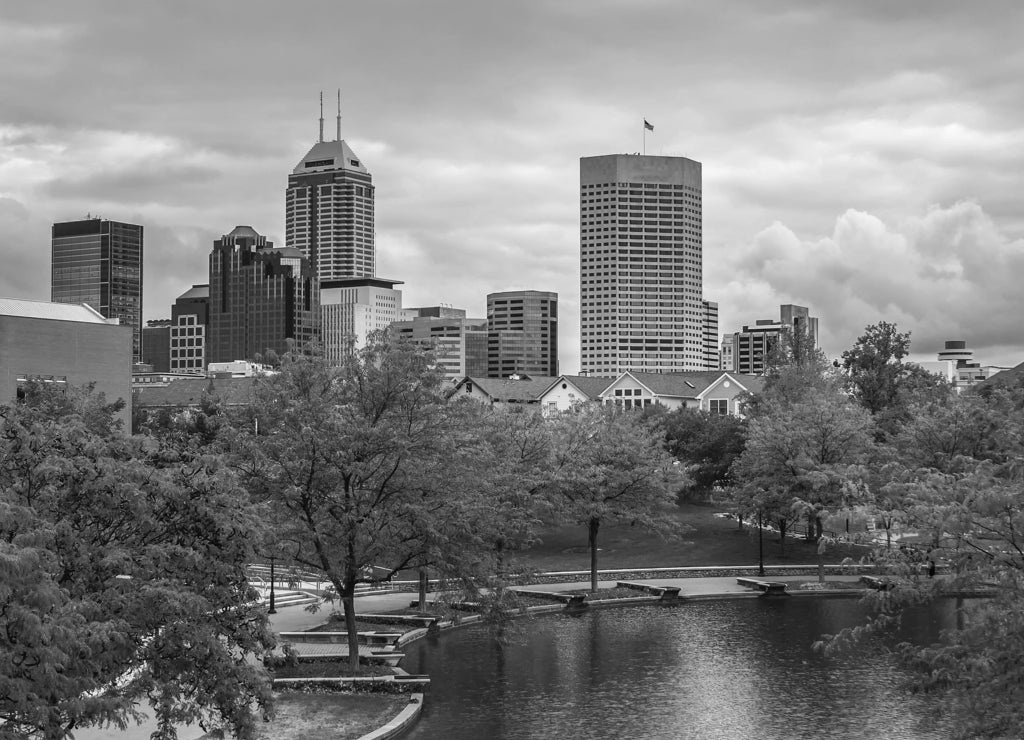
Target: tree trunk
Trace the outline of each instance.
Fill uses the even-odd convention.
[[[778,523],[779,523],[780,541],[780,557],[785,558],[785,543],[787,523],[785,518],[779,518]]]
[[[818,578],[819,584],[825,584],[824,563],[825,541],[823,538],[819,538],[819,543],[817,549],[817,558]]]
[[[344,586],[339,592],[343,604],[349,654],[349,660],[351,675],[356,676],[359,672],[359,645],[356,622],[356,614],[354,608],[354,579],[346,579]],[[340,584],[335,584],[336,590]]]
[[[427,611],[427,600],[428,580],[427,573],[425,568],[419,568],[419,607],[418,609],[421,614],[425,614]]]
[[[598,589],[598,577],[597,579],[598,562],[597,537],[600,524],[600,518],[592,517],[589,521],[588,526],[589,542],[591,561],[590,569],[591,573],[591,591],[596,592]]]

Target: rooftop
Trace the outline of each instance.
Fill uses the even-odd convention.
[[[87,304],[70,304],[41,301],[5,298],[0,298],[0,315],[96,324],[115,324],[120,323],[115,319],[108,320],[97,311]]]
[[[327,142],[319,142],[313,146],[293,170],[292,174],[296,175],[335,170],[343,170],[365,174],[370,174],[358,157],[344,140],[338,140]]]

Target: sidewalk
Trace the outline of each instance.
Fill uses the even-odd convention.
[[[731,594],[752,594],[751,590],[738,584],[733,576],[718,577],[696,577],[649,579],[641,579],[645,583],[662,586],[679,586],[680,597],[695,596],[723,596]],[[324,623],[334,609],[340,609],[340,604],[323,604],[318,612],[312,614],[299,606],[283,608],[269,617],[274,632],[306,631]],[[380,614],[408,608],[410,601],[418,598],[414,592],[392,592],[387,594],[357,597],[354,601],[356,613]],[[553,592],[589,589],[589,582],[578,582],[535,584],[527,586],[532,590]],[[781,576],[769,575],[763,579],[778,582],[803,582],[816,580],[814,576]],[[860,575],[828,575],[826,581],[858,582]],[[617,580],[602,580],[597,583],[601,589],[615,588]],[[434,598],[432,592],[427,598]]]

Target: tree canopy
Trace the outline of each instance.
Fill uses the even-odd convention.
[[[673,459],[664,448],[663,436],[659,429],[646,421],[643,414],[606,406],[593,406],[565,412],[554,418],[553,447],[554,458],[551,489],[554,513],[559,520],[586,525],[591,556],[591,589],[597,590],[597,539],[602,523],[625,521],[664,531],[662,512],[673,500],[673,490],[681,481]]]
[[[254,735],[254,708],[270,709],[269,682],[261,666],[246,659],[261,656],[274,645],[263,611],[256,605],[246,575],[255,523],[242,490],[217,458],[155,440],[123,437],[112,414],[116,407],[89,393],[63,393],[36,385],[23,403],[0,408],[0,603],[4,629],[0,631],[0,711],[5,736],[62,738],[85,725],[124,726],[137,717],[136,701],[149,701],[156,715],[159,738],[174,738],[176,723],[198,723],[208,730],[225,728],[241,739]]]

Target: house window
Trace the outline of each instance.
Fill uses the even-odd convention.
[[[729,412],[727,399],[711,399],[709,402],[709,411],[714,414],[727,415]]]

